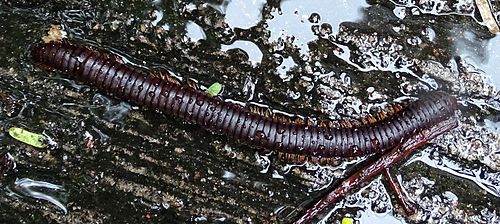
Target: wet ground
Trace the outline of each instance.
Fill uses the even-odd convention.
[[[460,105],[458,128],[436,139],[398,166],[396,174],[408,198],[417,204],[417,214],[407,217],[391,199],[392,195],[383,178],[377,178],[328,209],[317,219],[326,223],[339,223],[343,217],[353,217],[356,223],[500,223],[500,217],[500,77],[498,73],[500,54],[500,39],[486,28],[472,1],[332,1],[328,0],[300,1],[257,0],[169,1],[35,1],[0,1],[0,128],[0,165],[3,176],[0,180],[0,223],[181,223],[190,222],[213,223],[279,223],[288,221],[295,216],[294,210],[300,210],[319,197],[359,161],[354,161],[337,166],[295,165],[274,160],[273,155],[201,129],[197,126],[116,100],[93,88],[66,78],[62,75],[40,69],[29,59],[29,48],[40,41],[53,24],[60,24],[70,40],[98,46],[121,55],[132,63],[152,69],[173,71],[184,80],[195,79],[204,87],[218,81],[225,86],[222,96],[243,102],[257,102],[285,112],[331,119],[360,117],[377,111],[389,102],[404,100],[421,92],[438,89],[457,95]],[[45,134],[51,145],[41,150],[19,142],[6,134],[10,127],[20,127],[30,131]],[[493,9],[498,22],[500,3],[494,0]]]

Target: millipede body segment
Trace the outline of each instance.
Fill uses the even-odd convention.
[[[404,109],[372,125],[365,125],[341,128],[312,124],[285,122],[247,110],[239,105],[225,101],[218,97],[210,97],[203,91],[163,79],[152,73],[140,68],[122,63],[115,56],[92,49],[88,47],[63,42],[61,43],[47,43],[36,45],[32,50],[32,57],[37,63],[61,72],[111,94],[121,99],[172,115],[177,116],[193,123],[198,124],[214,132],[223,134],[255,146],[285,153],[319,157],[353,157],[382,152],[399,144],[421,130],[426,129],[452,116],[457,108],[457,103],[454,97],[443,92],[436,91],[425,94]]]

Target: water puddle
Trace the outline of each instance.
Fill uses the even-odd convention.
[[[249,41],[246,41],[238,40],[229,45],[223,45],[221,46],[221,50],[225,51],[237,49],[242,50],[248,59],[250,61],[254,64],[262,63],[262,59],[263,55],[262,53],[256,44]]]
[[[417,155],[407,161],[402,167],[407,166],[415,162],[420,161],[431,167],[441,170],[445,172],[464,179],[472,181],[476,184],[481,188],[490,194],[495,197],[500,197],[500,172],[494,172],[490,171],[487,167],[468,168],[458,162],[446,157],[446,155],[433,150],[429,147],[422,151]]]
[[[43,200],[51,203],[56,206],[60,209],[66,214],[67,212],[66,203],[68,195],[65,191],[64,187],[60,185],[53,184],[48,182],[42,181],[33,180],[28,178],[23,178],[19,179],[16,179],[12,186],[6,188],[8,196],[19,198],[23,198],[25,197],[39,200]]]
[[[266,20],[268,27],[271,34],[269,40],[277,45],[278,50],[285,40],[289,40],[290,44],[296,45],[300,50],[301,54],[308,54],[309,50],[307,43],[316,39],[319,37],[326,38],[330,35],[337,35],[340,24],[344,22],[355,22],[363,18],[362,10],[368,6],[365,1],[361,0],[357,1],[339,1],[317,0],[309,1],[308,4],[303,4],[299,1],[285,1],[281,2],[280,7],[271,13],[271,18]],[[335,10],[325,6],[335,5]],[[341,12],[343,13],[332,13],[332,11]]]
[[[500,88],[500,76],[498,71],[498,67],[500,59],[500,36],[498,35],[490,39],[485,40],[473,33],[469,32],[463,32],[463,35],[459,36],[455,41],[454,46],[457,50],[457,55],[481,70],[483,72],[487,74],[485,78],[487,82],[491,80],[492,83],[495,87]]]
[[[225,21],[230,27],[235,28],[246,29],[250,28],[254,26],[261,21],[262,17],[261,11],[263,7],[266,2],[265,0],[231,0],[233,1],[224,0],[221,5],[216,6],[214,7],[224,14]]]

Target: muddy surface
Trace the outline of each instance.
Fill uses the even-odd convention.
[[[40,42],[52,25],[60,25],[69,40],[99,47],[120,55],[130,63],[157,71],[171,71],[184,80],[195,79],[201,87],[217,82],[224,84],[223,97],[243,102],[256,102],[282,111],[324,119],[355,118],[376,113],[388,103],[405,100],[422,92],[438,89],[456,95],[459,101],[459,127],[439,137],[393,169],[407,197],[417,205],[416,215],[407,216],[395,202],[385,180],[379,177],[322,213],[317,222],[338,223],[345,217],[352,217],[356,223],[496,223],[500,222],[500,83],[498,71],[500,55],[500,38],[485,27],[472,1],[360,1],[315,0],[310,2],[269,0],[145,1],[36,1],[0,1],[0,171],[0,223],[11,223],[282,223],[290,220],[335,184],[337,180],[353,170],[363,159],[345,162],[338,166],[321,166],[310,164],[288,164],[274,159],[274,155],[207,131],[186,122],[113,99],[104,93],[54,72],[41,69],[29,58],[29,47]],[[10,137],[7,132],[11,126],[45,134],[48,147],[41,149],[24,144]],[[493,13],[498,20],[498,1],[493,1]]]

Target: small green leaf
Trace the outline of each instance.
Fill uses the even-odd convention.
[[[209,87],[208,88],[205,92],[208,94],[206,95],[213,96],[217,96],[222,90],[222,85],[220,83],[216,82],[214,83]]]
[[[43,140],[44,136],[40,134],[30,132],[26,130],[19,128],[13,127],[8,130],[9,131],[9,135],[17,140],[32,146],[40,148],[45,148],[46,146],[43,142]]]
[[[343,217],[345,218],[342,218],[341,224],[353,224],[353,219],[348,217]]]

